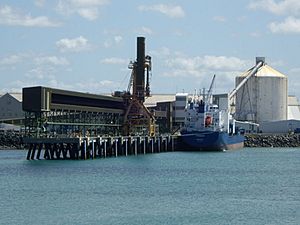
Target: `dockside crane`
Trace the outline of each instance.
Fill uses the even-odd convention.
[[[228,98],[228,109],[230,112],[230,106],[232,102],[233,104],[234,98],[239,90],[240,89],[244,86],[249,79],[256,74],[261,67],[265,64],[265,58],[263,57],[256,57],[256,65],[247,71],[249,71],[250,72],[233,90],[229,93]],[[251,101],[250,98],[249,101]]]
[[[230,100],[235,96],[238,91],[252,76],[257,73],[258,69],[263,66],[264,62],[264,59],[259,57],[257,57],[256,65],[252,68],[249,70],[251,71],[242,81],[229,95],[229,100]]]
[[[155,119],[151,112],[144,106],[145,98],[150,96],[150,78],[152,67],[151,56],[145,54],[145,37],[137,37],[137,57],[136,61],[130,61],[128,68],[132,70],[130,79],[127,91],[123,96],[126,107],[124,118],[123,132],[125,135],[136,134],[146,134],[151,136],[155,135]],[[146,79],[145,76],[145,70],[146,72]]]
[[[216,76],[214,73],[214,75],[211,82],[207,95],[207,98],[205,99],[206,103],[207,106],[212,97],[213,87],[215,80]]]

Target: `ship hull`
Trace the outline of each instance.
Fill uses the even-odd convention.
[[[193,151],[219,151],[239,149],[244,147],[244,136],[239,134],[231,135],[227,133],[223,132],[211,131],[200,131],[196,132],[182,132],[181,135],[181,139],[183,144],[182,148],[184,149],[182,150]]]

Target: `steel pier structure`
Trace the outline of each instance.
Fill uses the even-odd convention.
[[[24,140],[28,146],[27,160],[41,159],[42,157],[47,160],[54,160],[63,159],[61,160],[71,159],[75,160],[80,159],[88,159],[112,157],[154,153],[167,152],[175,150],[175,143],[177,139],[175,136],[159,136],[155,137],[145,136],[130,136],[126,137],[117,136],[115,137],[100,137],[78,138],[25,138]]]

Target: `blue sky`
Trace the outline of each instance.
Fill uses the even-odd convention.
[[[1,30],[0,55],[0,73],[1,77],[0,92],[21,91],[22,87],[40,85],[71,90],[95,93],[105,93],[127,89],[130,75],[130,71],[127,67],[130,60],[136,60],[136,36],[146,36],[146,53],[152,56],[153,67],[151,81],[152,94],[165,93],[188,92],[209,86],[213,73],[217,75],[215,88],[217,93],[228,92],[234,88],[234,78],[254,65],[256,56],[265,56],[268,64],[288,76],[289,82],[289,94],[300,96],[300,63],[299,59],[300,47],[300,0],[232,0],[228,1],[214,0],[132,0],[128,1],[114,0],[0,0],[0,26]]]

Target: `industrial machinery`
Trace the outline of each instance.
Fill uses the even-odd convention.
[[[26,136],[42,137],[47,136],[87,136],[91,135],[95,136],[100,135],[148,135],[153,136],[155,133],[155,119],[151,112],[144,106],[145,97],[150,96],[150,92],[149,77],[151,73],[151,57],[145,54],[145,37],[137,37],[137,58],[135,62],[130,62],[129,67],[132,71],[130,80],[128,90],[123,92],[116,91],[113,96],[108,96],[83,93],[38,86],[34,87],[23,88],[23,109],[25,112],[25,128]]]
[[[265,57],[256,57],[256,65],[236,78],[236,87],[229,95],[229,101],[232,101],[235,97],[235,119],[243,121],[250,121],[256,123],[260,123],[264,121],[283,120],[287,119],[287,77],[269,66],[265,62]]]
[[[155,134],[155,119],[153,115],[144,105],[145,97],[150,97],[150,89],[149,78],[151,71],[151,56],[145,56],[145,37],[137,37],[137,59],[133,62],[131,61],[128,67],[132,70],[127,92],[123,92],[122,96],[124,100],[126,108],[124,117],[123,132],[125,135],[136,134],[146,134],[152,136]],[[146,80],[145,77],[145,70],[146,72]]]

